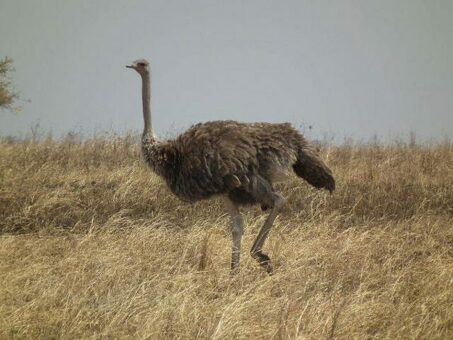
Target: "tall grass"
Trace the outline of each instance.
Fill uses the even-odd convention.
[[[311,188],[297,177],[277,187],[289,201],[264,247],[275,263],[276,273],[269,278],[247,253],[266,216],[258,208],[244,209],[246,229],[240,274],[230,278],[229,269],[231,247],[228,218],[219,199],[191,204],[181,203],[143,164],[133,138],[96,138],[89,140],[2,141],[0,145],[0,338],[310,338],[453,338],[453,152],[453,146],[447,142],[435,145],[349,145],[324,147],[321,151],[337,177],[337,190],[332,196]]]

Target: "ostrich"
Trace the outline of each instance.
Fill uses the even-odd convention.
[[[151,118],[151,103],[150,66],[146,60],[140,59],[126,66],[138,72],[142,81],[142,97],[144,128],[141,143],[144,160],[155,173],[164,179],[169,188],[176,196],[185,201],[194,202],[220,195],[224,197],[226,207],[232,221],[232,252],[231,269],[233,273],[238,271],[240,259],[241,241],[244,230],[244,223],[238,207],[245,205],[260,204],[262,209],[270,212],[251,249],[251,254],[268,273],[272,274],[273,268],[269,256],[262,252],[263,245],[279,212],[285,201],[283,197],[273,189],[273,183],[288,177],[291,169],[300,177],[316,188],[323,188],[332,193],[335,188],[335,181],[331,171],[318,155],[316,149],[306,141],[300,133],[288,123],[279,124],[265,123],[244,123],[233,121],[213,121],[194,125],[175,139],[164,141],[158,141],[153,134]]]

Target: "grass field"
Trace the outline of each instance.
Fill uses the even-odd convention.
[[[337,191],[332,195],[313,189],[296,177],[279,187],[289,203],[278,218],[264,249],[275,262],[275,274],[268,277],[247,252],[266,216],[258,207],[244,210],[247,227],[244,235],[241,272],[233,278],[229,273],[231,250],[229,220],[218,199],[191,205],[178,201],[141,161],[137,147],[130,138],[100,139],[85,141],[0,142],[0,339],[99,338],[191,338],[232,339],[289,338],[312,339],[333,338],[350,339],[388,338],[453,339],[453,145],[448,142],[430,146],[406,145],[349,145],[325,147],[321,151],[337,178]]]

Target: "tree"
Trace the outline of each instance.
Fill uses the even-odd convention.
[[[12,83],[9,74],[10,72],[14,71],[12,64],[12,59],[5,57],[4,59],[0,59],[0,108],[16,111],[20,109],[14,105],[18,98],[18,94],[12,89]]]

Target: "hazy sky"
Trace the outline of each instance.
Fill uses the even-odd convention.
[[[245,121],[287,121],[304,126],[313,125],[312,135],[332,134],[339,139],[346,137],[366,139],[376,133],[380,136],[405,137],[411,130],[423,138],[453,136],[453,1],[384,0],[356,1],[174,1],[0,0],[0,57],[8,56],[13,58],[16,71],[13,75],[17,90],[31,103],[22,103],[23,111],[18,114],[0,111],[0,135],[24,135],[38,122],[43,130],[51,130],[57,135],[73,130],[86,132],[112,130],[120,132],[142,129],[139,76],[123,66],[141,56],[152,61],[153,121],[156,134],[163,136],[180,131],[195,122],[219,119],[233,119]]]

